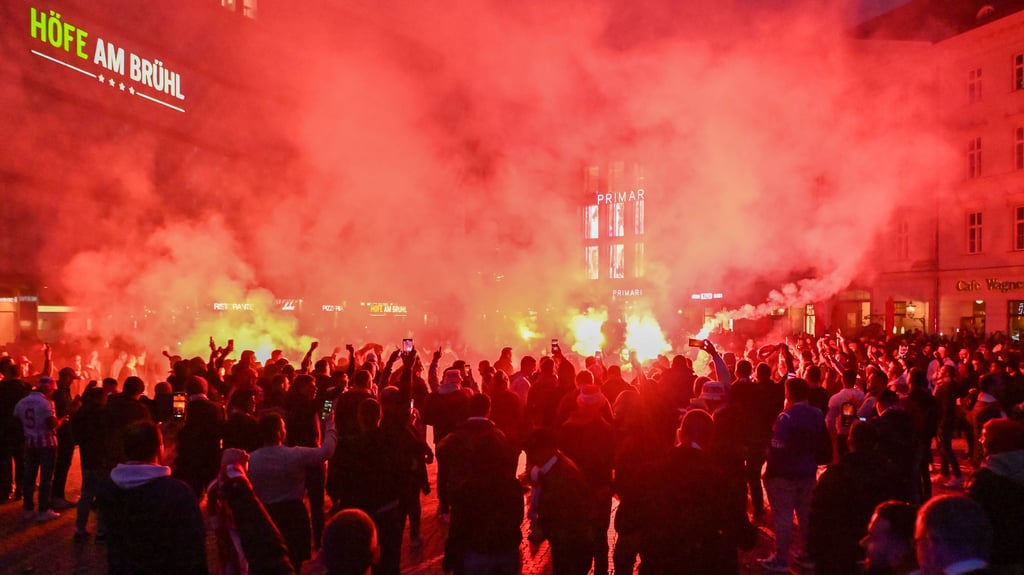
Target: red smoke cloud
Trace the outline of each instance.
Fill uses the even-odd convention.
[[[813,270],[810,280],[782,291],[781,302],[812,302],[845,288],[855,276],[871,273],[870,250],[895,213],[938,189],[953,152],[933,127],[930,68],[883,45],[850,39],[842,13],[823,12],[820,2],[761,4],[650,2],[402,2],[344,8],[262,3],[257,21],[210,24],[210,7],[188,11],[130,6],[128,15],[78,4],[86,14],[127,35],[129,30],[109,23],[123,17],[186,36],[199,48],[181,59],[196,77],[247,97],[187,112],[173,124],[124,129],[136,115],[93,97],[99,115],[68,96],[37,106],[35,71],[5,66],[0,108],[27,119],[10,125],[2,167],[6,174],[38,173],[36,178],[7,177],[12,205],[27,221],[11,252],[15,267],[33,257],[42,276],[58,282],[69,303],[87,309],[106,336],[122,332],[155,349],[183,338],[189,355],[199,353],[209,330],[224,338],[247,316],[215,316],[211,302],[301,297],[310,302],[345,300],[351,310],[364,300],[409,303],[411,316],[401,328],[428,344],[438,337],[468,341],[489,349],[514,338],[514,317],[535,309],[542,331],[559,331],[584,282],[580,230],[583,166],[621,160],[643,164],[647,197],[647,275],[656,283],[654,310],[674,309],[694,291],[747,292],[753,280],[784,281],[798,271]],[[307,334],[338,344],[373,337],[390,326],[348,321]],[[286,331],[272,345],[302,346],[293,323],[271,323],[265,329]],[[197,146],[188,135],[218,133]],[[87,146],[68,132],[89,132]]]

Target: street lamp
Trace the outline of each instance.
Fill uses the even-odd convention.
[[[906,317],[913,321],[919,321],[922,327],[922,331],[926,331],[926,322],[925,318],[916,318],[915,315],[917,308],[913,302],[908,302],[906,306]]]

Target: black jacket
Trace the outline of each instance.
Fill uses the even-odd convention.
[[[98,504],[107,526],[109,575],[177,575],[185,573],[200,575],[208,573],[206,550],[206,530],[196,496],[187,484],[170,477],[162,477],[129,489],[120,488],[109,478],[102,480],[98,495]]]

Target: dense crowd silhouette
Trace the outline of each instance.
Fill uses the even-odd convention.
[[[773,534],[772,553],[759,561],[764,571],[812,570],[820,574],[1024,573],[1024,354],[1019,343],[1004,336],[940,338],[918,333],[885,337],[845,337],[839,332],[729,350],[702,339],[698,352],[641,362],[631,353],[624,365],[564,353],[557,345],[542,357],[519,356],[509,346],[474,365],[444,350],[386,349],[373,343],[320,353],[316,343],[294,364],[277,350],[262,364],[253,352],[211,342],[209,357],[149,356],[127,345],[106,355],[86,349],[41,347],[0,356],[0,499],[21,502],[25,521],[45,522],[75,508],[75,542],[105,541],[110,573],[296,574],[307,561],[316,560],[328,573],[398,575],[404,546],[420,547],[422,521],[447,523],[442,570],[459,575],[520,574],[522,541],[549,543],[554,575],[738,573],[738,553],[755,548],[759,527]],[[75,504],[64,497],[76,446],[81,467],[81,497]],[[421,500],[437,497],[437,517],[423,518]],[[216,555],[207,557],[206,538],[212,531]],[[953,439],[964,438],[967,454],[954,451]],[[616,531],[615,546],[609,550],[608,528]],[[436,485],[427,479],[436,465]]]

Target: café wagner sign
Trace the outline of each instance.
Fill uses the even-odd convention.
[[[66,19],[56,10],[38,10],[32,6],[29,16],[29,32],[32,38],[38,40],[42,45],[52,47],[49,54],[36,50],[31,50],[32,54],[90,77],[109,87],[183,113],[185,109],[178,103],[184,101],[181,75],[166,67],[160,59],[146,58],[117,45],[113,42],[99,37],[92,38],[89,33]],[[87,66],[100,73],[94,73],[79,66]]]
[[[990,278],[986,278],[984,282],[977,280],[960,280],[956,282],[956,290],[959,292],[975,292],[982,291],[984,287],[989,291],[998,291],[1004,293],[1011,291],[1024,290],[1024,281],[1008,281]]]

